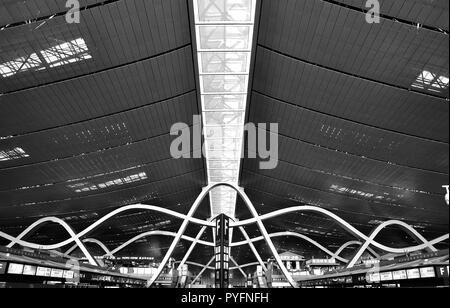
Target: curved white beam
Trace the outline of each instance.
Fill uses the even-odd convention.
[[[206,230],[206,227],[202,227],[194,241],[192,243],[182,260],[179,265],[177,269],[177,270],[181,270],[182,266],[186,263],[190,256],[193,250]]]
[[[206,264],[208,265],[203,266],[202,270],[199,273],[194,279],[191,284],[195,284],[195,283],[203,274],[214,261],[215,259],[215,257],[212,257],[208,263]]]
[[[317,242],[310,238],[302,234],[286,231],[288,232],[281,232],[270,234],[268,235],[272,238],[279,237],[283,237],[287,236],[296,237],[304,240],[307,241],[326,253],[327,254],[331,256],[334,256],[335,254]],[[247,241],[236,242],[231,244],[232,247],[241,246],[249,243],[248,239]],[[264,237],[261,236],[250,240],[252,242],[256,242],[264,240]],[[335,258],[341,262],[348,263],[348,260],[345,259],[338,256]]]
[[[335,253],[333,257],[335,258],[341,255],[342,252],[349,247],[352,246],[356,245],[357,246],[362,246],[363,244],[362,242],[358,241],[349,241],[341,246]],[[381,257],[379,254],[370,247],[367,248],[367,249],[372,255],[374,257],[377,259],[380,259]],[[345,262],[348,263],[349,261]]]
[[[240,230],[246,240],[246,242],[250,247],[253,253],[262,267],[264,271],[267,271],[267,269],[258,252],[249,237],[247,233],[243,227],[239,227]],[[231,245],[230,246],[231,248]]]
[[[433,243],[435,244],[443,241],[449,238],[449,233],[432,241],[428,241],[412,227],[405,223],[397,220],[392,220],[382,224],[382,229],[388,226],[394,225],[399,226],[406,230],[418,240],[422,242],[423,244],[416,246],[399,249],[397,248],[388,247],[377,242],[367,236],[338,216],[325,209],[313,206],[297,206],[276,211],[260,216],[260,220],[264,220],[295,212],[315,212],[320,213],[331,218],[343,227],[343,228],[356,237],[361,239],[380,249],[390,253],[399,253],[412,252],[424,249],[437,250],[433,247]],[[230,227],[238,227],[248,225],[257,222],[256,217],[251,219],[235,222],[230,222]]]
[[[16,243],[28,248],[46,250],[54,250],[63,246],[55,245],[42,245],[31,243],[26,242],[21,240],[25,235],[32,231],[40,225],[49,222],[58,224],[62,226],[66,230],[70,237],[67,243],[75,242],[81,250],[91,265],[98,266],[97,262],[95,260],[88,251],[84,245],[81,241],[79,237],[66,222],[58,218],[54,217],[50,217],[41,220],[33,224],[24,232],[17,238],[11,236],[0,231],[0,236],[12,242],[6,247],[10,248]]]
[[[198,219],[192,217],[188,218],[186,215],[173,211],[159,207],[150,205],[137,204],[123,207],[112,212],[103,217],[75,236],[78,238],[82,238],[110,219],[124,212],[135,210],[145,210],[158,212],[179,218],[203,226],[215,227],[214,223]],[[21,240],[28,234],[41,225],[50,222],[56,223],[64,227],[65,229],[70,228],[63,220],[53,217],[40,219],[31,225],[18,236],[14,237],[0,231],[0,237],[4,238],[12,242],[6,246],[11,249],[16,244],[30,248],[46,250],[54,250],[65,246],[75,241],[73,237],[62,242],[52,245],[40,245]]]
[[[389,226],[394,225],[400,226],[410,233],[414,237],[419,241],[422,241],[424,244],[422,249],[409,250],[409,248],[403,249],[404,254],[405,253],[424,249],[428,249],[435,253],[438,250],[419,233],[413,228],[407,224],[403,222],[391,220],[392,221],[387,221],[381,224],[372,232],[370,236],[362,246],[353,258],[348,265],[348,268],[352,268],[361,257],[362,255],[367,249],[371,245],[375,245],[375,239],[378,234],[384,229]],[[447,237],[448,239],[448,234]]]
[[[298,233],[287,231],[285,232],[281,232],[270,234],[268,235],[272,238],[290,236],[299,238],[309,242],[327,254],[331,257],[344,263],[349,263],[349,260],[339,257],[343,250],[352,245],[357,245],[362,246],[363,244],[358,241],[351,241],[346,243],[342,246],[334,253],[329,250],[314,240],[305,235]],[[250,242],[254,242],[263,241],[264,237],[260,236],[252,239],[238,242],[231,243],[229,247],[236,247],[246,245]],[[368,251],[371,252],[374,257],[379,258],[381,257],[369,246]]]
[[[235,267],[230,267],[230,271],[231,270],[241,269],[249,267],[256,266],[260,265],[259,262],[252,262],[254,263],[250,263],[242,265]]]
[[[105,253],[105,256],[109,256],[112,257],[113,255],[109,249],[100,241],[96,239],[92,238],[88,238],[81,241],[84,243],[93,243],[100,247]],[[78,246],[79,245],[75,244],[65,252],[65,255],[70,255]]]
[[[153,284],[162,272],[167,263],[176,247],[178,243],[182,237],[186,229],[189,222],[192,221],[193,216],[203,200],[206,196],[216,185],[210,185],[207,187],[202,189],[202,191],[199,195],[190,209],[187,215],[179,229],[171,245],[166,253],[155,274],[148,282],[147,285],[149,287]],[[210,226],[210,223],[214,228],[216,223],[211,222],[207,222],[209,223],[204,226]]]
[[[247,276],[245,272],[243,270],[235,260],[234,258],[230,256],[230,260],[232,261],[235,266],[235,267],[229,269],[232,270],[238,269],[245,278],[247,278]]]

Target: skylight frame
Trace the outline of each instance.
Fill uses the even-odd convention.
[[[216,0],[219,7],[210,0],[193,0],[197,53],[203,125],[203,131],[205,138],[205,154],[208,183],[213,184],[223,182],[238,185],[244,142],[244,130],[249,87],[249,80],[254,34],[257,0]],[[220,186],[210,192],[211,213],[213,217],[223,213],[234,219],[237,193],[228,187]],[[227,15],[231,20],[224,20],[219,16],[216,21],[212,20],[206,21],[200,18],[199,6],[200,2],[207,6],[215,6],[211,15],[222,16]],[[223,8],[237,6],[240,1],[243,5],[238,17],[233,17],[233,12],[226,12]],[[219,33],[209,32],[210,36],[203,40],[206,44],[202,44],[202,35],[206,35],[205,27],[208,27],[214,31],[223,31],[223,36]],[[206,85],[207,80],[218,83],[217,90],[213,87],[205,90]],[[222,120],[231,115],[232,120],[215,123],[214,114],[219,120],[222,113]],[[226,79],[232,79],[236,77],[236,90],[232,81],[226,86]],[[203,61],[205,56],[209,56],[212,62]],[[242,27],[241,37],[236,27]],[[239,17],[250,17],[239,20]],[[227,34],[232,37],[227,40]],[[216,52],[217,58],[213,57]],[[230,67],[227,66],[229,60]],[[205,70],[202,65],[206,65]],[[220,58],[224,59],[221,63]]]

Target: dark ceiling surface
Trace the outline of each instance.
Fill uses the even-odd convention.
[[[275,170],[260,170],[257,160],[244,159],[240,182],[261,214],[285,207],[308,204],[329,209],[367,234],[384,220],[395,219],[406,221],[429,239],[448,233],[449,214],[441,186],[448,183],[449,159],[449,122],[448,87],[435,91],[411,87],[425,69],[438,76],[449,76],[448,1],[404,0],[382,0],[381,24],[366,24],[363,1],[289,0],[262,0],[248,120],[255,123],[279,123],[279,164]],[[42,52],[65,42],[83,39],[86,47],[79,52],[91,57],[80,60],[81,55],[71,55],[77,60],[65,65],[40,66],[0,79],[0,150],[23,149],[30,157],[0,162],[0,230],[15,236],[39,218],[54,215],[63,219],[78,232],[112,210],[124,205],[146,203],[186,213],[206,182],[204,160],[173,160],[170,154],[170,127],[179,121],[193,126],[192,115],[200,114],[187,0],[141,0],[81,1],[81,24],[67,24],[64,16],[66,8],[57,0],[26,1],[6,0],[0,6],[0,63]],[[112,249],[139,233],[153,230],[178,231],[180,219],[141,210],[120,214],[92,234]],[[314,213],[294,213],[265,222],[270,232],[293,231],[307,235],[333,250],[353,238],[330,219]],[[170,238],[150,237],[128,248],[121,253],[161,256],[170,245]],[[278,249],[315,257],[323,255],[316,248],[301,240],[286,237],[273,239]],[[62,228],[48,224],[28,239],[38,243],[57,242],[68,238]],[[397,247],[410,246],[414,240],[397,228],[389,228],[376,238],[384,244]],[[232,254],[241,265],[255,260],[249,247],[244,246],[232,249]],[[211,248],[197,247],[191,259],[206,263],[212,256]],[[101,184],[144,173],[145,177],[129,183],[99,188]],[[237,218],[249,218],[246,206],[238,199]],[[196,216],[208,219],[209,201],[205,200]],[[262,241],[255,245],[265,260],[270,257],[268,248]],[[180,260],[190,244],[182,241],[174,256]],[[188,235],[195,237],[200,228],[194,225],[187,228]],[[251,237],[260,235],[256,227],[245,227]],[[98,186],[96,190],[76,191],[93,185]],[[234,240],[244,240],[236,230]],[[211,241],[211,231],[201,239]]]
[[[155,205],[186,213],[206,182],[203,159],[173,159],[170,154],[171,125],[180,122],[193,126],[192,116],[199,113],[189,17],[187,1],[172,0],[100,1],[81,1],[81,24],[66,24],[64,1],[48,1],[7,1],[0,4],[0,25],[13,24],[0,31],[0,64],[35,53],[40,54],[56,45],[80,39],[84,40],[89,58],[63,65],[37,67],[0,79],[0,149],[6,151],[20,146],[30,157],[0,162],[0,226],[2,231],[15,235],[39,218],[50,216],[60,217],[79,232],[111,211],[121,206],[139,203]],[[181,222],[171,217],[143,211],[123,213],[95,231],[92,235],[104,241],[111,249],[140,233],[153,230],[176,231]],[[41,228],[28,240],[41,243],[57,242],[67,238],[65,231],[58,226],[49,225]],[[135,176],[134,180],[104,187],[104,183]],[[198,213],[206,219],[209,207],[207,200]],[[97,186],[95,190],[77,191],[93,185]],[[158,253],[164,252],[164,244]]]
[[[319,206],[330,210],[367,234],[383,221],[397,219],[407,222],[429,239],[448,233],[449,209],[445,204],[442,186],[448,184],[449,156],[449,122],[448,87],[437,93],[411,87],[423,70],[449,77],[449,36],[437,28],[448,29],[448,1],[381,1],[381,24],[366,24],[363,1],[301,1],[289,0],[271,1],[263,0],[257,44],[255,69],[248,120],[254,123],[279,123],[279,164],[275,170],[260,170],[258,160],[244,159],[241,183],[261,213],[303,204]],[[308,235],[324,245],[337,248],[352,237],[329,218],[311,213],[288,214],[267,222],[270,232],[279,232],[287,229]],[[396,228],[389,228],[377,237],[378,241],[396,247],[408,246],[415,242],[404,232]],[[310,256],[307,246],[295,247],[299,240],[287,239],[283,241],[293,242],[292,250]],[[412,23],[425,23],[430,27],[417,29]],[[237,212],[245,216],[245,205]]]

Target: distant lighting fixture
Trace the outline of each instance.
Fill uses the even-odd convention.
[[[439,93],[447,89],[448,89],[449,83],[449,78],[444,76],[439,76],[428,71],[423,71],[416,79],[416,80],[412,85],[412,87],[433,92]]]
[[[446,189],[445,201],[448,206],[449,204],[450,193],[449,190],[449,185],[444,185],[443,188]]]
[[[194,10],[197,52],[204,133],[205,137],[205,151],[208,179],[208,184],[223,183],[238,184],[244,131],[244,123],[248,90],[250,65],[253,43],[254,26],[256,7],[256,0],[194,0]],[[210,200],[212,216],[216,216],[223,213],[231,217],[235,217],[235,210],[237,194],[234,190],[228,187],[217,187],[210,192]]]
[[[89,52],[89,50],[83,38],[77,38],[77,39],[48,48],[24,57],[20,57],[11,61],[0,64],[0,73],[4,78],[9,77],[21,72],[25,72],[33,69],[33,70],[37,71],[86,60],[92,58]]]
[[[381,200],[391,202],[397,201],[394,199],[389,197],[389,196],[386,192],[384,196],[380,195],[375,195],[375,194],[362,191],[345,187],[344,187],[337,185],[332,185],[330,188],[331,191],[343,194],[347,194],[368,198],[373,198],[373,199],[381,201]]]
[[[76,193],[80,193],[94,191],[108,188],[114,186],[119,186],[145,180],[148,178],[146,172],[140,172],[142,173],[135,174],[122,178],[120,178],[103,183],[96,184],[92,184],[87,182],[74,184],[73,185],[69,185],[66,187],[73,189]]]
[[[5,150],[0,151],[0,161],[7,161],[19,159],[24,158],[26,158],[30,156],[21,148],[20,147],[16,147],[15,149],[9,150],[3,151]]]

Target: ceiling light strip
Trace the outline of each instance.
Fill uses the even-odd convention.
[[[250,64],[252,52],[255,15],[256,9],[256,0],[194,0],[194,12],[198,63],[202,112],[205,141],[205,151],[208,179],[209,184],[225,182],[238,185],[241,158],[249,83]],[[223,213],[234,218],[237,195],[235,191],[227,187],[218,187],[210,192],[211,213],[213,217]]]

